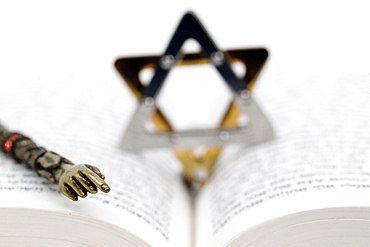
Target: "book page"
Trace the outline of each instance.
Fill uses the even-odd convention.
[[[255,97],[270,120],[276,135],[275,140],[255,147],[245,148],[235,146],[227,149],[220,161],[211,180],[201,192],[197,201],[197,246],[223,246],[241,232],[268,220],[285,215],[308,210],[333,207],[370,206],[369,194],[370,190],[370,132],[368,128],[370,122],[369,77],[353,76],[322,78],[310,83],[287,81],[281,84],[266,81],[255,93]]]
[[[3,92],[17,92],[17,94],[5,94],[0,97],[0,112],[1,122],[10,130],[19,131],[33,139],[36,143],[69,159],[76,164],[90,164],[99,167],[111,188],[110,193],[105,194],[100,191],[96,194],[89,194],[87,198],[74,202],[60,193],[58,187],[24,166],[16,163],[4,155],[0,153],[0,207],[21,207],[72,212],[93,217],[121,227],[138,236],[152,246],[190,246],[190,201],[181,177],[181,170],[175,160],[168,152],[156,151],[137,154],[128,153],[117,149],[130,113],[129,108],[134,109],[134,100],[125,99],[125,91],[122,85],[94,79],[82,80],[74,78],[58,83],[33,83],[21,82],[2,85]]]

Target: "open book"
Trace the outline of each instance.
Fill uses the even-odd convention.
[[[365,78],[354,76],[350,78],[316,78],[308,83],[286,80],[275,74],[265,78],[253,93],[254,99],[258,102],[273,126],[276,136],[272,142],[252,147],[232,146],[225,149],[208,184],[192,199],[181,177],[181,167],[170,151],[156,150],[138,154],[127,153],[117,148],[131,112],[122,109],[133,109],[134,100],[123,97],[131,95],[119,84],[107,83],[103,80],[92,81],[73,77],[54,84],[42,83],[11,83],[2,85],[3,92],[17,92],[17,94],[3,94],[0,98],[1,120],[9,129],[21,131],[31,137],[35,142],[72,160],[77,164],[86,163],[99,166],[112,190],[109,194],[98,193],[74,203],[59,193],[56,185],[50,183],[30,170],[0,154],[0,246],[143,246],[166,247],[300,246],[368,246],[370,235],[370,135],[369,127],[370,115],[369,87]]]

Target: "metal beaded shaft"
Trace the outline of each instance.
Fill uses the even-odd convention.
[[[5,153],[17,161],[24,164],[29,167],[36,171],[38,174],[48,178],[51,182],[56,182],[54,170],[58,169],[64,163],[71,163],[63,159],[65,158],[52,153],[41,147],[38,147],[33,141],[19,133],[14,133],[7,131],[2,125],[0,128],[1,133],[1,137],[2,149]]]
[[[31,139],[19,133],[13,132],[9,132],[5,127],[0,124],[0,138],[1,148],[6,154],[14,159],[18,162],[22,163],[31,168],[38,174],[46,178],[53,183],[58,182],[62,193],[71,199],[76,201],[78,196],[85,197],[87,196],[87,192],[96,193],[98,188],[106,193],[109,192],[110,188],[104,181],[105,177],[100,172],[98,168],[90,165],[80,165],[76,166],[69,160],[53,152],[47,151],[45,148],[37,146]]]

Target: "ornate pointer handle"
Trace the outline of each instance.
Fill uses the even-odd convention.
[[[110,192],[110,187],[104,182],[105,177],[99,170],[97,167],[90,165],[75,165],[70,161],[63,157],[53,152],[48,151],[42,147],[38,147],[33,141],[19,133],[14,133],[7,131],[0,123],[0,142],[2,150],[8,155],[17,161],[26,165],[34,170],[40,175],[46,178],[53,183],[58,183],[61,192],[73,201],[77,201],[79,196],[83,198],[87,197],[87,192],[93,193],[97,193],[97,188],[106,193]]]

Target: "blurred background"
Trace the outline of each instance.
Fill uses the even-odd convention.
[[[85,90],[74,93],[81,97],[76,97],[70,107],[84,105],[86,101],[93,100],[97,102],[89,107],[99,107],[99,93],[103,90],[111,90],[111,101],[105,103],[113,107],[117,104],[125,119],[133,113],[136,100],[115,69],[113,64],[118,57],[162,54],[182,16],[189,10],[196,14],[220,49],[265,47],[269,52],[269,58],[257,81],[256,92],[267,81],[283,85],[285,81],[293,81],[306,86],[313,80],[329,80],[334,77],[359,76],[363,80],[368,80],[370,76],[370,37],[369,28],[370,18],[366,1],[198,1],[77,1],[14,1],[0,0],[0,95],[12,95],[0,102],[0,110],[5,114],[1,119],[16,127],[22,127],[10,113],[6,116],[6,109],[16,103],[21,107],[30,107],[28,102],[22,103],[22,93],[38,95],[35,100],[43,101],[43,97],[55,98],[68,104],[68,98],[58,95],[62,88],[79,84]],[[190,68],[190,72],[182,69],[172,71],[159,98],[159,103],[177,128],[186,128],[198,125],[216,125],[231,98],[230,93],[212,67],[206,65],[204,71]],[[198,49],[197,44],[189,42],[186,49],[193,51]],[[47,96],[41,96],[44,89],[50,89]],[[143,76],[144,80],[150,78],[150,73]],[[124,98],[124,104],[116,103]],[[364,89],[370,93],[370,87]]]

